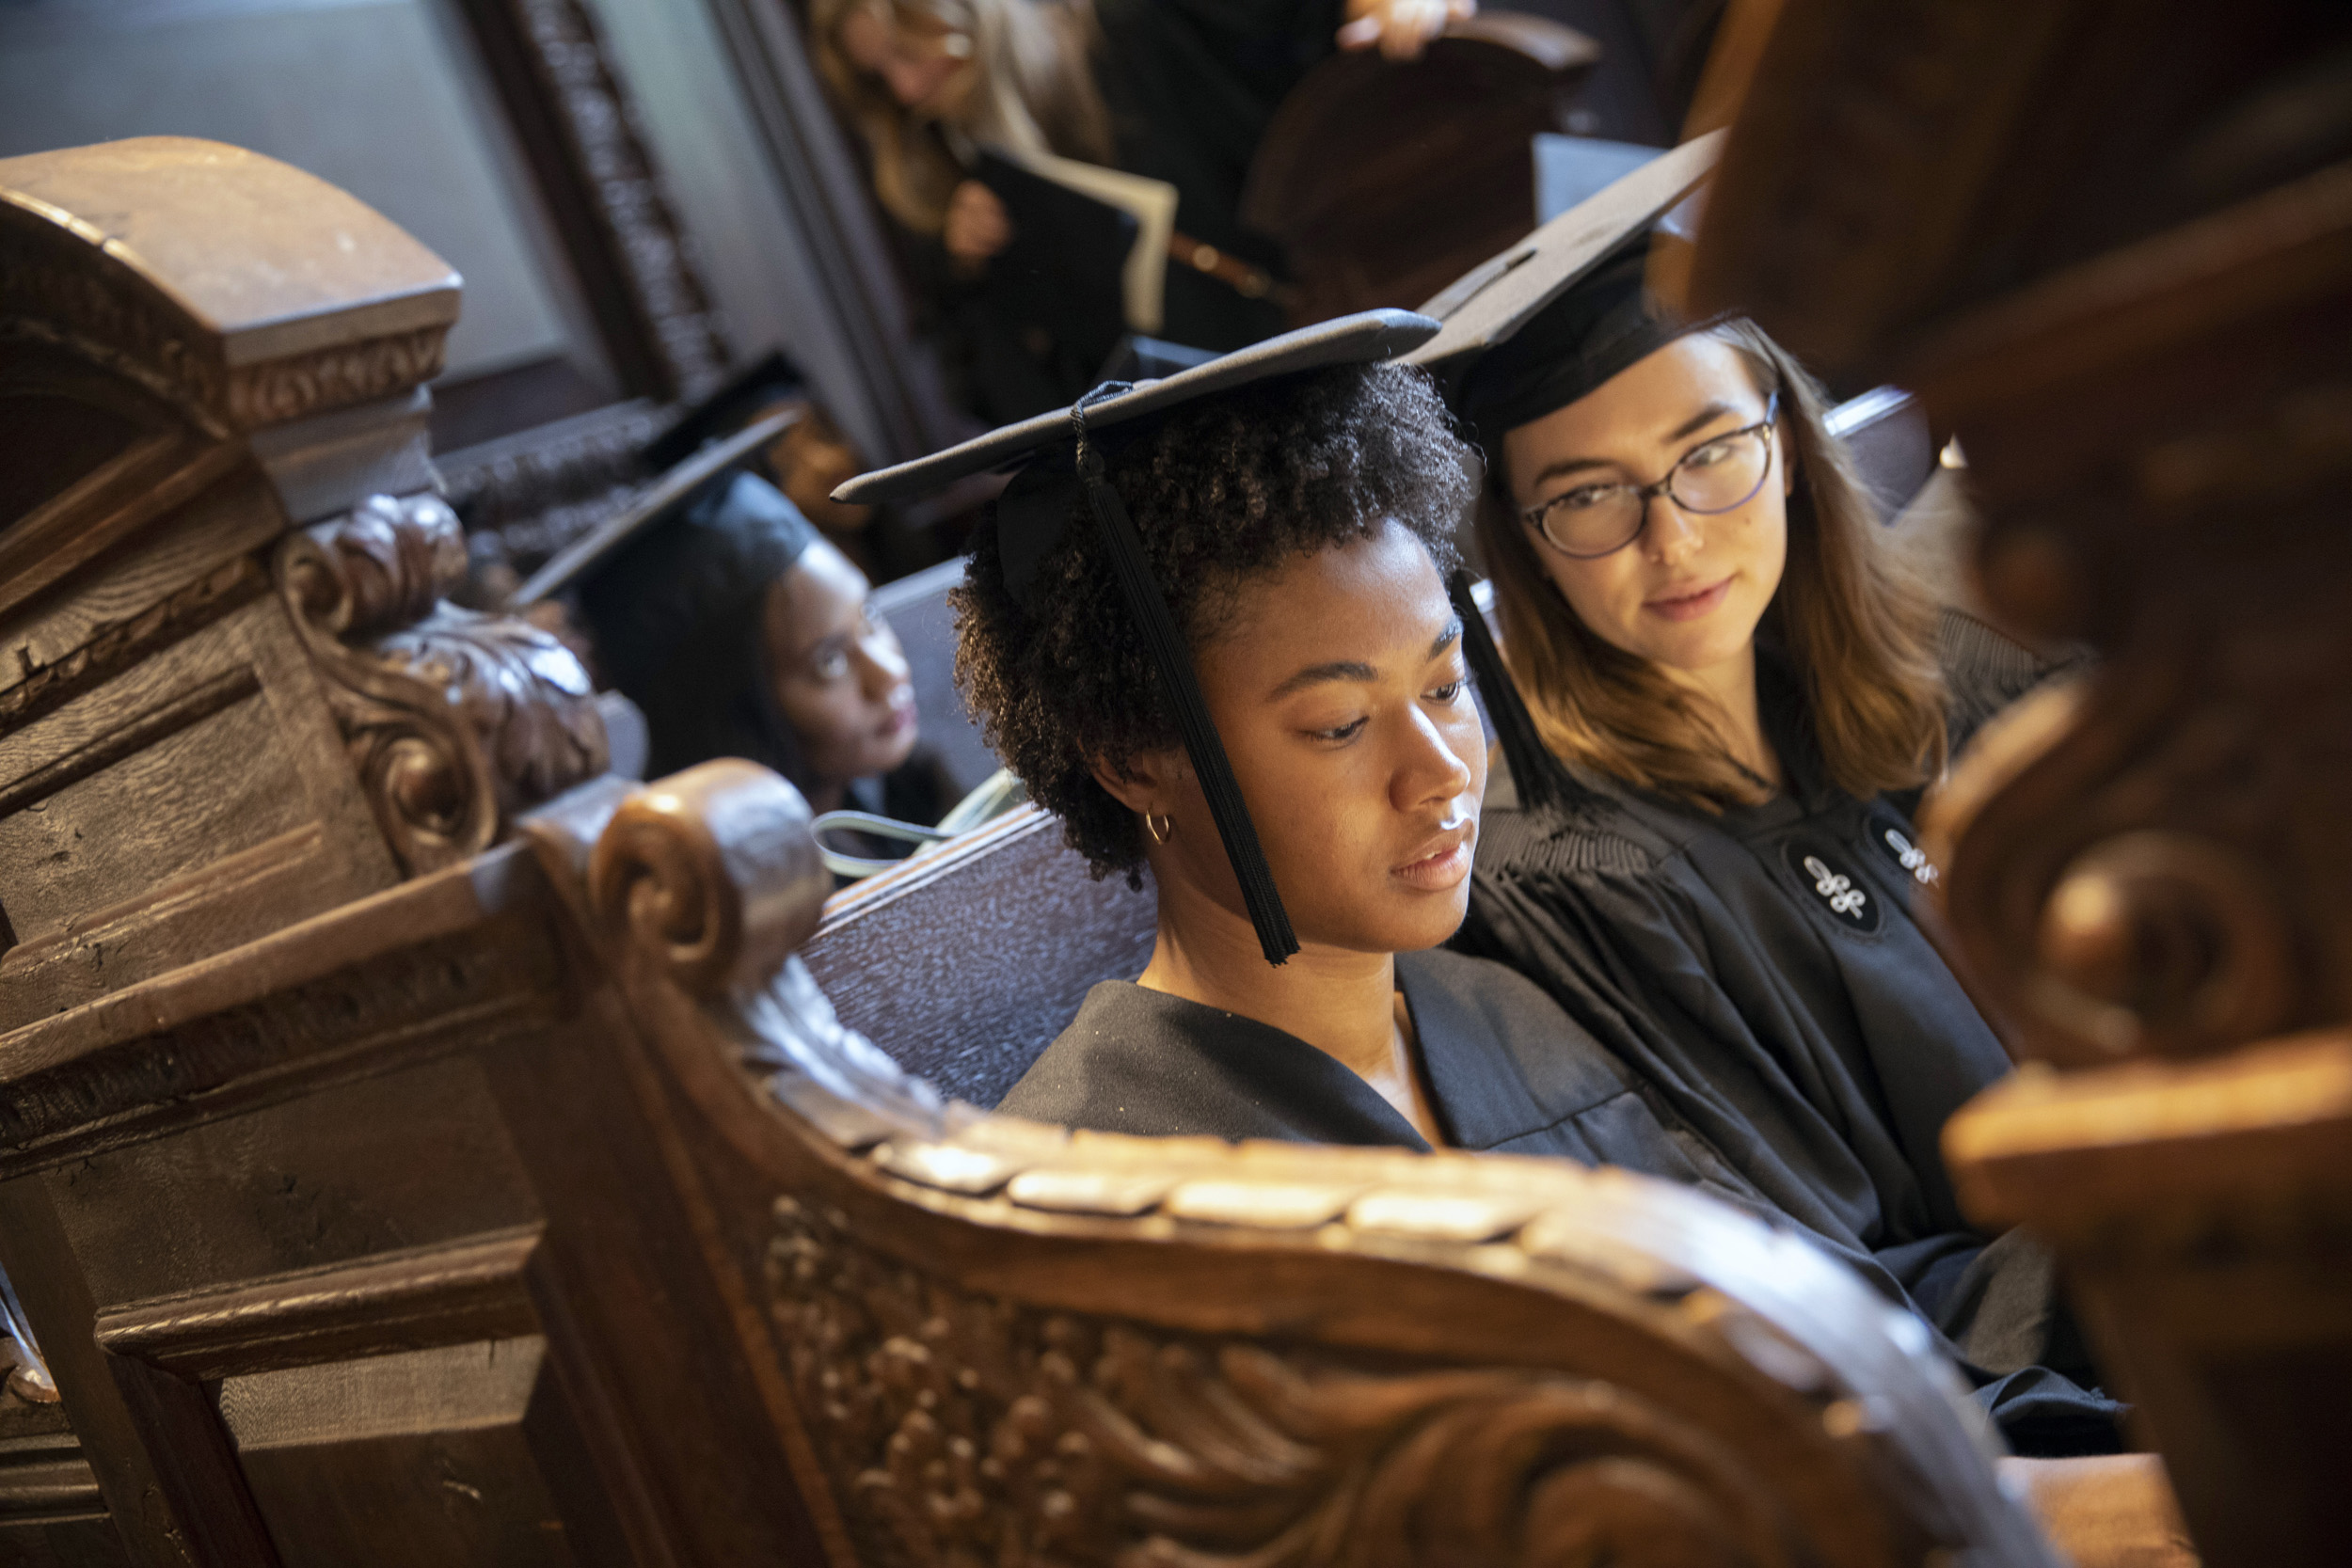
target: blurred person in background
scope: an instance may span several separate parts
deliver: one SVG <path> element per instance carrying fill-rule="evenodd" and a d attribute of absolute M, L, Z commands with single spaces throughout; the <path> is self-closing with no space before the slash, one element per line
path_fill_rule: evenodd
<path fill-rule="evenodd" d="M 739 756 L 771 768 L 794 784 L 817 813 L 848 807 L 925 826 L 939 821 L 959 793 L 935 757 L 919 744 L 914 689 L 899 641 L 870 606 L 868 579 L 784 494 L 754 474 L 721 477 L 660 515 L 579 582 L 579 603 L 598 675 L 643 709 L 651 737 L 646 776 L 658 778 L 715 757 Z M 860 847 L 877 859 L 903 856 L 906 845 Z"/>
<path fill-rule="evenodd" d="M 930 334 L 966 406 L 994 423 L 1066 404 L 1094 383 L 1100 362 L 1071 321 L 1002 320 L 982 288 L 990 264 L 1015 238 L 1004 202 L 971 172 L 978 149 L 1066 157 L 1169 182 L 1179 193 L 1160 337 L 1193 347 L 1224 352 L 1281 331 L 1280 259 L 1273 243 L 1242 228 L 1238 213 L 1246 172 L 1275 108 L 1311 66 L 1337 49 L 1378 49 L 1392 58 L 1413 58 L 1454 20 L 1475 12 L 1473 0 L 811 0 L 812 50 L 820 71 L 866 143 L 876 198 L 902 233 Z"/>

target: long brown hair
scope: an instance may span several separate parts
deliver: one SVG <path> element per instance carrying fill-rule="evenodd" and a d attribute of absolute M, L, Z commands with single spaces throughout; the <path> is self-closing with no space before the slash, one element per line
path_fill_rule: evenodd
<path fill-rule="evenodd" d="M 1825 426 L 1826 398 L 1817 381 L 1753 323 L 1735 319 L 1703 330 L 1739 351 L 1762 392 L 1780 391 L 1780 428 L 1796 477 L 1788 503 L 1788 550 L 1783 578 L 1757 630 L 1783 647 L 1803 685 L 1814 736 L 1832 782 L 1859 799 L 1920 784 L 1940 774 L 1946 759 L 1944 685 L 1935 651 L 1936 610 L 1931 595 L 1884 550 L 1871 502 L 1845 447 Z M 1709 812 L 1762 799 L 1763 787 L 1728 753 L 1713 705 L 1649 662 L 1606 641 L 1583 626 L 1553 586 L 1516 507 L 1490 495 L 1478 516 L 1478 536 L 1493 575 L 1503 625 L 1503 657 L 1548 748 L 1563 758 Z"/>
<path fill-rule="evenodd" d="M 943 229 L 950 194 L 964 174 L 944 134 L 949 130 L 1018 152 L 1047 153 L 1104 164 L 1113 156 L 1109 116 L 1092 78 L 1089 55 L 1096 35 L 1090 7 L 1083 0 L 811 0 L 810 42 L 820 74 L 868 146 L 876 196 L 892 216 L 918 233 L 936 234 Z M 919 17 L 971 40 L 971 66 L 964 90 L 934 119 L 916 115 L 850 57 L 839 41 L 841 23 L 860 8 L 889 16 Z"/>

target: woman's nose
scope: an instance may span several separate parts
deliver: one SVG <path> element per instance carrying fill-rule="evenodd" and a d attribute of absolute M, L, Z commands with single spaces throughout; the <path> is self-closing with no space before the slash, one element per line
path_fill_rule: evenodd
<path fill-rule="evenodd" d="M 1433 801 L 1449 801 L 1470 791 L 1473 777 L 1455 742 L 1431 716 L 1416 704 L 1411 710 L 1411 731 L 1406 750 L 1394 779 L 1398 807 L 1409 810 Z M 1470 723 L 1470 734 L 1478 734 L 1474 713 Z"/>
<path fill-rule="evenodd" d="M 886 631 L 878 631 L 859 639 L 854 645 L 861 673 L 861 686 L 867 696 L 875 698 L 886 697 L 909 681 L 910 667 L 895 636 Z"/>
<path fill-rule="evenodd" d="M 1663 564 L 1676 564 L 1694 552 L 1704 540 L 1701 520 L 1689 515 L 1669 495 L 1651 498 L 1644 538 L 1645 548 L 1650 557 Z"/>

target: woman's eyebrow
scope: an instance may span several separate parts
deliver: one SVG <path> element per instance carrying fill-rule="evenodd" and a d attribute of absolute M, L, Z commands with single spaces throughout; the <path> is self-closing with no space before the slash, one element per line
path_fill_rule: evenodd
<path fill-rule="evenodd" d="M 1737 408 L 1721 402 L 1711 402 L 1665 437 L 1668 442 L 1677 441 L 1687 437 L 1718 420 L 1738 413 Z"/>
<path fill-rule="evenodd" d="M 1370 682 L 1377 678 L 1377 673 L 1372 665 L 1359 661 L 1328 661 L 1301 668 L 1274 688 L 1268 695 L 1267 701 L 1278 701 L 1315 685 L 1338 681 Z"/>
<path fill-rule="evenodd" d="M 1530 486 L 1539 486 L 1551 480 L 1585 469 L 1611 467 L 1622 468 L 1623 465 L 1613 460 L 1586 457 L 1561 460 L 1546 466 L 1534 476 Z M 1670 444 L 1683 439 L 1719 420 L 1738 413 L 1739 409 L 1721 402 L 1711 402 L 1667 436 L 1663 444 Z"/>
<path fill-rule="evenodd" d="M 1269 692 L 1267 701 L 1278 701 L 1318 684 L 1339 681 L 1370 682 L 1378 679 L 1378 673 L 1373 665 L 1360 661 L 1340 660 L 1324 662 L 1304 667 L 1291 674 Z M 1458 617 L 1450 621 L 1431 644 L 1427 657 L 1434 660 L 1460 639 L 1463 625 Z"/>

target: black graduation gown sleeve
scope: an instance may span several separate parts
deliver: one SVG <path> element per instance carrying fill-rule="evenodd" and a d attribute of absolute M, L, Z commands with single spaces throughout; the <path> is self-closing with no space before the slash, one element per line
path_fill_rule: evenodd
<path fill-rule="evenodd" d="M 1283 262 L 1273 242 L 1242 227 L 1238 211 L 1248 166 L 1278 106 L 1309 68 L 1333 52 L 1345 9 L 1340 0 L 1097 0 L 1095 11 L 1103 40 L 1096 75 L 1112 116 L 1120 167 L 1175 184 L 1180 196 L 1175 226 L 1182 232 L 1279 274 Z M 1222 352 L 1283 330 L 1280 309 L 1268 300 L 1253 300 L 1188 266 L 1168 267 L 1163 339 Z"/>
<path fill-rule="evenodd" d="M 2006 1055 L 1905 911 L 1910 880 L 1883 833 L 1910 826 L 1883 802 L 1780 803 L 1717 822 L 1591 786 L 1575 806 L 1538 816 L 1517 810 L 1506 776 L 1490 787 L 1463 949 L 1502 960 L 1532 979 L 1660 1096 L 1666 1115 L 1719 1153 L 1741 1180 L 1943 1331 L 1964 1356 L 1977 1346 L 1976 1380 L 2015 1444 L 2042 1452 L 2112 1448 L 2115 1404 L 2048 1370 L 2048 1358 L 2078 1350 L 2052 1307 L 2047 1262 L 2021 1239 L 1991 1249 L 1962 1215 L 1939 1155 L 1940 1130 L 1959 1105 L 2009 1070 Z M 1865 898 L 1841 914 L 1803 868 L 1810 857 Z M 2022 1402 L 2027 1385 L 2058 1397 Z M 2064 1370 L 2089 1378 L 2078 1358 Z"/>
<path fill-rule="evenodd" d="M 1073 1023 L 1045 1051 L 996 1108 L 1004 1113 L 1065 1126 L 1149 1136 L 1207 1135 L 1351 1145 L 1428 1146 L 1368 1085 L 1331 1057 L 1281 1030 L 1125 981 L 1106 981 L 1092 987 Z"/>

